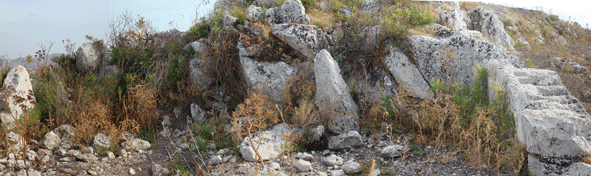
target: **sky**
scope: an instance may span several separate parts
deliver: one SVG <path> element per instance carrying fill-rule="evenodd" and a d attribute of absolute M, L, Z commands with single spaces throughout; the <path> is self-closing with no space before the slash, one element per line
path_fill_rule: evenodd
<path fill-rule="evenodd" d="M 200 0 L 50 0 L 0 0 L 0 56 L 6 55 L 10 58 L 24 57 L 29 54 L 33 55 L 40 49 L 40 45 L 48 46 L 50 41 L 55 42 L 50 53 L 65 53 L 65 48 L 61 41 L 69 38 L 75 45 L 75 50 L 87 41 L 85 36 L 89 35 L 99 39 L 105 39 L 108 31 L 108 23 L 126 11 L 142 16 L 151 23 L 159 31 L 174 29 L 181 31 L 186 31 L 193 25 L 196 17 L 205 15 L 213 11 L 213 5 L 216 0 L 209 0 L 210 2 L 204 3 Z M 480 2 L 491 2 L 497 4 L 530 9 L 543 8 L 545 12 L 557 15 L 562 19 L 568 21 L 576 21 L 584 27 L 591 22 L 591 14 L 587 5 L 581 4 L 581 1 L 569 0 L 521 0 L 517 1 L 497 0 L 489 0 Z"/>

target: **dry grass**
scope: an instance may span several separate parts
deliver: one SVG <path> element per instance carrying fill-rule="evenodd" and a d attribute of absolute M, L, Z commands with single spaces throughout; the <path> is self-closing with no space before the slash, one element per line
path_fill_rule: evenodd
<path fill-rule="evenodd" d="M 459 3 L 460 8 L 466 11 L 468 11 L 474 9 L 476 7 L 481 6 L 484 4 L 480 2 L 459 2 L 460 4 Z"/>
<path fill-rule="evenodd" d="M 474 115 L 466 114 L 462 113 L 460 105 L 455 102 L 453 96 L 439 93 L 432 100 L 419 100 L 413 99 L 402 87 L 398 93 L 397 103 L 391 103 L 394 109 L 398 109 L 396 117 L 400 124 L 408 123 L 405 119 L 410 119 L 415 142 L 421 144 L 430 144 L 439 147 L 452 146 L 457 148 L 468 157 L 464 158 L 471 163 L 474 167 L 481 168 L 484 166 L 492 166 L 497 170 L 505 170 L 519 172 L 521 165 L 525 158 L 525 152 L 515 139 L 505 139 L 500 135 L 498 131 L 500 127 L 498 120 L 497 110 L 491 107 L 475 106 Z M 441 161 L 446 161 L 446 158 L 440 158 Z"/>
<path fill-rule="evenodd" d="M 334 25 L 336 25 L 334 21 L 334 13 L 331 12 L 333 11 L 311 10 L 313 11 L 307 12 L 307 13 L 310 18 L 310 23 L 314 25 L 319 26 L 323 31 L 327 31 L 331 30 L 337 26 Z"/>
<path fill-rule="evenodd" d="M 269 96 L 252 91 L 249 96 L 249 97 L 245 99 L 243 103 L 238 105 L 236 110 L 233 113 L 233 118 L 231 122 L 233 128 L 228 131 L 228 133 L 233 134 L 234 141 L 238 141 L 242 140 L 245 136 L 251 133 L 258 132 L 268 128 L 273 125 L 279 122 L 278 116 L 279 112 L 275 110 L 276 107 L 268 101 L 268 97 Z"/>
<path fill-rule="evenodd" d="M 294 113 L 291 117 L 290 120 L 291 124 L 292 124 L 297 127 L 304 130 L 310 129 L 313 125 L 317 125 L 319 122 L 319 114 L 316 106 L 313 100 L 305 99 L 301 99 L 299 105 L 299 106 L 294 109 Z"/>

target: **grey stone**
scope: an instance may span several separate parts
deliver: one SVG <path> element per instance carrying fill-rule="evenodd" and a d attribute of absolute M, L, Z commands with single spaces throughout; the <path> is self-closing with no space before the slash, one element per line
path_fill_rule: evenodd
<path fill-rule="evenodd" d="M 350 174 L 359 172 L 361 169 L 360 164 L 354 161 L 347 161 L 341 166 L 341 170 L 342 168 L 343 172 L 348 173 Z"/>
<path fill-rule="evenodd" d="M 288 79 L 296 74 L 296 68 L 286 63 L 281 61 L 277 62 L 259 62 L 247 57 L 240 57 L 240 61 L 242 66 L 242 70 L 246 79 L 247 83 L 250 88 L 261 91 L 265 94 L 269 95 L 270 99 L 275 103 L 282 102 L 282 91 L 285 86 Z"/>
<path fill-rule="evenodd" d="M 404 152 L 404 146 L 398 145 L 391 145 L 386 147 L 381 150 L 380 155 L 383 157 L 392 158 L 401 156 Z"/>
<path fill-rule="evenodd" d="M 591 175 L 591 165 L 581 162 L 576 162 L 566 166 L 554 163 L 546 163 L 543 159 L 539 159 L 530 153 L 528 156 L 528 170 L 534 175 L 543 175 L 556 176 L 579 175 Z"/>
<path fill-rule="evenodd" d="M 131 151 L 133 150 L 137 151 L 142 150 L 146 150 L 150 148 L 151 146 L 151 144 L 147 141 L 141 139 L 133 138 L 125 141 L 122 145 L 125 150 L 129 150 Z"/>
<path fill-rule="evenodd" d="M 69 141 L 71 141 L 76 134 L 75 130 L 72 126 L 65 124 L 63 125 L 61 125 L 53 130 L 54 133 L 58 135 L 62 142 Z"/>
<path fill-rule="evenodd" d="M 211 80 L 207 77 L 206 68 L 209 63 L 210 58 L 210 54 L 206 45 L 206 44 L 200 41 L 191 42 L 191 46 L 195 52 L 199 54 L 199 57 L 191 59 L 189 62 L 190 78 L 192 83 L 198 90 L 202 91 L 206 89 L 211 84 Z"/>
<path fill-rule="evenodd" d="M 339 156 L 335 155 L 331 155 L 327 157 L 326 157 L 322 160 L 325 165 L 330 166 L 335 166 L 335 165 L 339 166 L 343 164 L 344 164 L 344 160 Z"/>
<path fill-rule="evenodd" d="M 454 7 L 451 11 L 447 12 L 444 10 L 444 6 L 440 6 L 433 11 L 439 15 L 439 23 L 446 26 L 451 29 L 467 29 L 467 26 L 466 21 L 469 21 L 468 16 L 466 12 L 460 9 L 459 4 L 455 2 L 452 2 Z"/>
<path fill-rule="evenodd" d="M 321 116 L 328 118 L 328 126 L 331 132 L 339 134 L 350 131 L 354 131 L 358 130 L 359 126 L 358 108 L 351 96 L 349 88 L 344 81 L 340 73 L 340 69 L 337 63 L 326 50 L 321 50 L 314 59 L 314 68 L 316 88 L 315 104 L 316 104 L 320 111 Z"/>
<path fill-rule="evenodd" d="M 120 158 L 121 157 L 126 158 L 128 156 L 128 152 L 124 149 L 122 149 L 118 151 L 117 154 Z"/>
<path fill-rule="evenodd" d="M 257 150 L 260 156 L 261 161 L 275 159 L 281 156 L 284 151 L 282 148 L 282 146 L 291 141 L 285 141 L 282 137 L 282 135 L 289 135 L 294 134 L 301 137 L 303 134 L 302 130 L 294 127 L 288 126 L 284 123 L 273 126 L 272 128 L 265 130 L 259 134 L 259 133 L 252 134 L 253 140 L 252 138 L 253 144 L 251 145 L 249 137 L 246 137 L 238 147 L 239 151 L 244 159 L 244 160 L 249 161 L 257 161 L 258 157 L 255 153 L 253 146 L 255 147 L 258 146 Z"/>
<path fill-rule="evenodd" d="M 227 10 L 225 11 L 231 10 L 234 6 L 239 5 L 245 5 L 247 2 L 244 0 L 219 0 L 214 3 L 214 11 L 217 12 L 222 9 Z"/>
<path fill-rule="evenodd" d="M 263 6 L 262 5 L 258 5 L 258 6 L 255 5 L 250 5 L 248 8 L 248 12 L 246 18 L 247 21 L 254 22 L 258 22 L 262 20 L 263 16 L 262 17 L 263 9 L 259 6 Z M 265 0 L 255 0 L 255 4 L 258 1 L 267 1 Z M 268 0 L 274 2 L 276 1 L 270 0 Z"/>
<path fill-rule="evenodd" d="M 50 150 L 54 150 L 58 148 L 61 141 L 61 140 L 57 134 L 56 134 L 52 131 L 51 131 L 47 133 L 41 141 L 40 143 L 40 147 L 46 149 Z"/>
<path fill-rule="evenodd" d="M 331 44 L 333 40 L 332 36 L 328 35 L 323 32 L 321 28 L 315 25 L 297 24 L 279 24 L 273 26 L 272 34 L 281 40 L 286 43 L 292 48 L 296 50 L 306 56 L 310 58 L 314 58 L 318 52 L 322 49 L 326 49 Z"/>
<path fill-rule="evenodd" d="M 426 80 L 423 77 L 415 65 L 411 63 L 410 59 L 403 53 L 399 49 L 389 46 L 390 54 L 384 58 L 384 62 L 398 84 L 404 87 L 406 91 L 422 99 L 431 99 L 433 96 L 433 92 L 428 90 L 430 87 Z"/>
<path fill-rule="evenodd" d="M 129 172 L 131 175 L 135 175 L 136 173 L 134 169 L 132 167 L 131 169 L 130 167 Z"/>
<path fill-rule="evenodd" d="M 76 52 L 76 67 L 78 71 L 83 71 L 88 70 L 92 71 L 99 68 L 101 51 L 97 48 L 93 42 L 88 42 L 79 47 L 79 48 Z"/>
<path fill-rule="evenodd" d="M 447 83 L 459 82 L 465 85 L 470 85 L 474 83 L 472 70 L 475 67 L 483 65 L 492 60 L 497 60 L 504 63 L 519 64 L 517 57 L 510 54 L 502 47 L 498 47 L 484 40 L 478 39 L 480 33 L 472 31 L 456 30 L 451 30 L 434 38 L 426 36 L 416 35 L 410 36 L 411 40 L 414 62 L 422 75 L 428 82 L 435 80 L 441 80 Z"/>
<path fill-rule="evenodd" d="M 210 159 L 208 162 L 208 164 L 215 165 L 223 163 L 223 160 L 220 155 L 215 155 L 217 156 L 214 156 L 211 158 Z"/>
<path fill-rule="evenodd" d="M 330 170 L 329 173 L 330 176 L 341 176 L 345 174 L 345 173 L 344 171 L 339 169 L 340 170 Z"/>
<path fill-rule="evenodd" d="M 76 155 L 76 159 L 80 161 L 87 162 L 94 162 L 98 160 L 98 156 L 97 158 L 94 154 L 78 154 L 80 155 Z"/>
<path fill-rule="evenodd" d="M 151 173 L 149 173 L 153 176 L 165 176 L 169 174 L 169 170 L 166 168 L 165 168 L 159 164 L 154 164 L 151 168 Z"/>
<path fill-rule="evenodd" d="M 311 135 L 310 136 L 310 140 L 313 141 L 319 141 L 324 134 L 325 129 L 323 125 L 321 125 L 317 126 L 317 127 L 310 130 Z"/>
<path fill-rule="evenodd" d="M 26 68 L 19 65 L 8 72 L 4 80 L 2 88 L 5 88 L 0 92 L 0 96 L 6 96 L 7 98 L 0 100 L 0 120 L 4 128 L 11 129 L 14 125 L 15 121 L 19 119 L 23 115 L 25 115 L 25 112 L 34 108 L 34 104 L 36 100 L 33 93 L 33 89 L 29 75 Z"/>
<path fill-rule="evenodd" d="M 349 148 L 358 147 L 362 145 L 363 145 L 362 138 L 360 134 L 356 131 L 349 131 L 349 132 L 341 134 L 337 136 L 333 136 L 329 138 L 328 148 L 332 150 L 337 150 Z"/>
<path fill-rule="evenodd" d="M 312 170 L 313 169 L 311 163 L 309 161 L 305 161 L 305 160 L 300 159 L 295 162 L 295 164 L 296 168 L 301 172 L 307 172 Z"/>
<path fill-rule="evenodd" d="M 205 111 L 196 104 L 191 104 L 190 106 L 191 114 L 193 121 L 200 123 L 204 121 L 205 119 Z"/>
<path fill-rule="evenodd" d="M 514 42 L 511 37 L 505 30 L 503 22 L 493 13 L 487 10 L 484 7 L 480 6 L 473 9 L 468 12 L 471 21 L 469 25 L 468 23 L 468 28 L 472 30 L 476 30 L 481 32 L 487 38 L 495 43 L 504 47 L 510 51 L 515 51 L 514 46 L 513 48 Z"/>
<path fill-rule="evenodd" d="M 306 15 L 304 6 L 300 0 L 286 0 L 280 8 L 272 8 L 268 9 L 265 13 L 265 19 L 271 24 L 294 23 L 309 24 L 311 19 Z"/>
<path fill-rule="evenodd" d="M 93 143 L 93 147 L 98 148 L 96 149 L 103 148 L 107 148 L 111 146 L 112 141 L 110 137 L 105 135 L 104 133 L 98 133 L 94 138 Z"/>

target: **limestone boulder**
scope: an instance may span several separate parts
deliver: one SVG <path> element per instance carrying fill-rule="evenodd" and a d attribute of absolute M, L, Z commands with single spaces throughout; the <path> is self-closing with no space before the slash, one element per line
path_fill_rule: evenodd
<path fill-rule="evenodd" d="M 514 46 L 514 42 L 510 35 L 506 33 L 503 22 L 499 19 L 497 15 L 481 6 L 479 6 L 469 11 L 468 14 L 470 19 L 470 23 L 468 25 L 468 29 L 473 30 L 479 31 L 487 38 L 491 41 L 506 48 L 509 51 L 515 51 Z"/>
<path fill-rule="evenodd" d="M 269 95 L 272 101 L 277 103 L 282 101 L 282 91 L 285 86 L 288 79 L 296 74 L 297 69 L 293 66 L 286 63 L 282 61 L 272 62 L 267 62 L 257 61 L 248 57 L 240 57 L 240 61 L 242 66 L 242 70 L 246 79 L 247 83 L 251 89 L 255 89 L 261 91 L 265 94 Z"/>
<path fill-rule="evenodd" d="M 423 78 L 422 73 L 418 70 L 416 65 L 412 64 L 411 60 L 403 53 L 399 49 L 389 46 L 390 54 L 384 58 L 384 62 L 398 84 L 404 87 L 406 91 L 422 99 L 429 99 L 433 97 L 433 92 L 428 90 L 430 87 L 426 80 Z"/>
<path fill-rule="evenodd" d="M 339 134 L 350 131 L 354 131 L 358 130 L 359 126 L 358 107 L 351 96 L 349 88 L 342 78 L 340 69 L 336 61 L 332 57 L 329 52 L 325 50 L 321 50 L 314 59 L 314 69 L 316 88 L 315 103 L 319 109 L 321 116 L 328 119 L 328 128 L 333 132 Z"/>
<path fill-rule="evenodd" d="M 100 64 L 100 59 L 101 51 L 97 48 L 93 42 L 89 42 L 84 44 L 80 47 L 79 48 L 76 53 L 76 67 L 78 71 L 83 71 L 88 70 L 92 71 L 99 68 Z"/>
<path fill-rule="evenodd" d="M 207 47 L 204 42 L 199 41 L 195 41 L 190 44 L 194 51 L 199 54 L 199 57 L 191 59 L 189 62 L 190 79 L 192 84 L 199 90 L 202 91 L 208 88 L 211 82 L 207 76 L 206 69 L 207 64 L 209 64 L 210 55 Z"/>
<path fill-rule="evenodd" d="M 112 141 L 111 138 L 103 133 L 99 133 L 94 137 L 93 142 L 93 147 L 95 147 L 97 149 L 103 148 L 107 148 L 111 146 Z"/>
<path fill-rule="evenodd" d="M 61 140 L 57 134 L 56 135 L 53 131 L 49 131 L 40 142 L 40 147 L 44 149 L 53 150 L 57 149 L 58 148 L 61 141 Z"/>
<path fill-rule="evenodd" d="M 151 144 L 147 141 L 140 139 L 134 138 L 130 138 L 132 139 L 127 139 L 126 141 L 122 143 L 123 148 L 127 151 L 133 151 L 146 150 L 150 148 L 151 146 Z"/>
<path fill-rule="evenodd" d="M 333 42 L 333 37 L 323 32 L 321 28 L 315 25 L 297 24 L 279 24 L 273 26 L 272 34 L 281 40 L 286 43 L 292 48 L 298 51 L 304 55 L 310 58 L 314 58 L 318 52 L 322 49 L 326 49 Z"/>
<path fill-rule="evenodd" d="M 277 8 L 271 8 L 266 10 L 265 14 L 265 18 L 268 23 L 273 24 L 292 23 L 309 24 L 311 19 L 306 15 L 304 6 L 300 0 L 286 0 L 281 7 Z"/>
<path fill-rule="evenodd" d="M 474 67 L 482 65 L 492 60 L 498 60 L 505 63 L 513 63 L 518 64 L 518 58 L 511 54 L 501 47 L 497 47 L 493 44 L 487 41 L 479 39 L 479 32 L 460 30 L 440 30 L 437 36 L 433 37 L 418 35 L 411 36 L 412 55 L 418 69 L 426 81 L 430 84 L 434 80 L 442 80 L 446 82 L 459 82 L 470 86 L 473 82 L 473 75 L 472 70 Z"/>
<path fill-rule="evenodd" d="M 263 9 L 260 7 L 258 7 L 263 5 L 255 6 L 257 5 L 250 5 L 248 8 L 247 16 L 246 17 L 246 21 L 253 22 L 258 22 L 262 20 L 263 18 Z M 264 0 L 257 0 L 260 1 L 266 1 Z M 246 24 L 247 26 L 249 25 L 247 24 Z M 255 2 L 257 2 L 256 0 Z M 273 2 L 275 2 L 274 0 Z"/>
<path fill-rule="evenodd" d="M 4 84 L 0 90 L 0 97 L 3 97 L 0 101 L 0 118 L 2 125 L 6 128 L 12 128 L 15 122 L 23 115 L 28 111 L 34 108 L 34 105 L 36 101 L 33 91 L 33 89 L 29 75 L 26 68 L 19 65 L 8 72 L 4 80 Z"/>
<path fill-rule="evenodd" d="M 329 138 L 328 148 L 332 150 L 337 150 L 350 148 L 362 146 L 363 144 L 361 135 L 356 131 L 349 131 L 349 132 L 341 134 L 337 136 L 333 136 Z"/>
<path fill-rule="evenodd" d="M 239 151 L 244 159 L 244 160 L 253 162 L 259 159 L 264 161 L 269 160 L 275 159 L 281 156 L 284 151 L 282 147 L 289 142 L 294 142 L 284 138 L 283 136 L 287 136 L 294 135 L 301 137 L 303 134 L 303 130 L 284 124 L 279 124 L 272 127 L 259 133 L 252 134 L 252 140 L 253 144 L 250 143 L 250 138 L 248 137 L 244 138 L 244 139 L 238 147 Z M 258 151 L 259 156 L 257 156 L 255 151 L 253 147 Z"/>
<path fill-rule="evenodd" d="M 466 21 L 469 21 L 468 16 L 468 15 L 465 11 L 461 10 L 458 3 L 456 2 L 452 2 L 451 6 L 452 10 L 447 12 L 445 6 L 440 6 L 435 9 L 434 12 L 439 15 L 439 21 L 438 23 L 447 27 L 450 29 L 467 29 L 467 26 Z"/>
<path fill-rule="evenodd" d="M 216 12 L 222 9 L 227 11 L 232 9 L 234 6 L 239 5 L 244 5 L 247 3 L 246 0 L 217 0 L 214 4 L 214 11 Z"/>

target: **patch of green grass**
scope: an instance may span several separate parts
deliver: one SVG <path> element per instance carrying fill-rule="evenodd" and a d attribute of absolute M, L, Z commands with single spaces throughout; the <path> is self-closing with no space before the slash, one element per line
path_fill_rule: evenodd
<path fill-rule="evenodd" d="M 178 155 L 174 157 L 172 172 L 174 174 L 182 175 L 180 176 L 186 176 L 191 175 L 189 171 L 186 167 L 183 161 L 179 155 Z"/>
<path fill-rule="evenodd" d="M 411 148 L 414 154 L 417 155 L 422 156 L 426 156 L 427 154 L 427 152 L 423 149 L 421 145 L 419 144 L 418 144 L 415 143 L 411 145 Z"/>
<path fill-rule="evenodd" d="M 316 7 L 316 0 L 301 0 L 302 3 L 304 7 L 308 8 L 312 8 Z"/>
<path fill-rule="evenodd" d="M 98 151 L 98 153 L 99 155 L 104 157 L 108 155 L 108 152 L 116 153 L 117 149 L 117 147 L 115 143 L 110 143 L 112 144 L 108 147 L 100 147 Z"/>
<path fill-rule="evenodd" d="M 247 8 L 240 6 L 234 6 L 230 11 L 230 13 L 232 16 L 237 18 L 238 23 L 243 24 L 244 24 L 245 19 L 247 15 Z"/>
<path fill-rule="evenodd" d="M 220 32 L 223 26 L 222 22 L 222 18 L 224 13 L 223 9 L 220 9 L 212 18 L 208 20 L 204 17 L 201 18 L 201 22 L 194 26 L 189 29 L 189 32 L 193 34 L 199 38 L 206 38 L 211 34 L 215 34 Z"/>
<path fill-rule="evenodd" d="M 156 123 L 148 123 L 150 124 L 146 127 L 140 130 L 137 134 L 138 138 L 145 140 L 151 143 L 152 143 L 155 141 L 159 128 L 154 124 Z"/>

